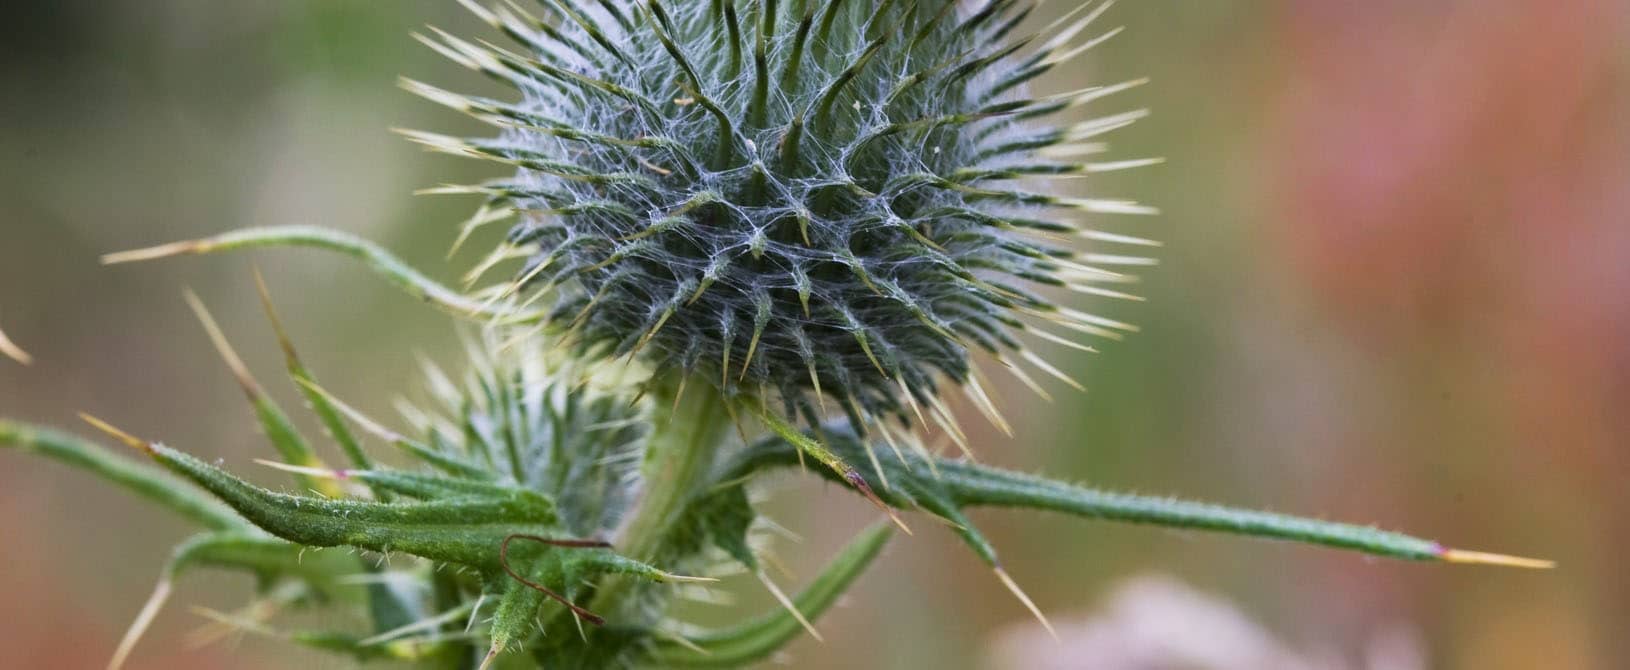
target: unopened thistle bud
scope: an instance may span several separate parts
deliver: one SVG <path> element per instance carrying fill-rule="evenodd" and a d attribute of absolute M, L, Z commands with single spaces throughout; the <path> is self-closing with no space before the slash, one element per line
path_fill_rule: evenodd
<path fill-rule="evenodd" d="M 1024 3 L 806 1 L 578 2 L 545 2 L 542 18 L 515 7 L 472 10 L 519 44 L 518 51 L 438 33 L 423 39 L 451 59 L 515 87 L 520 98 L 513 102 L 463 96 L 408 80 L 409 90 L 503 127 L 496 139 L 463 139 L 408 133 L 431 148 L 514 164 L 514 177 L 477 188 L 494 200 L 485 211 L 519 214 L 507 241 L 529 255 L 520 283 L 553 302 L 549 318 L 584 351 L 643 357 L 656 369 L 702 376 L 729 395 L 779 395 L 788 415 L 814 420 L 829 397 L 858 425 L 868 416 L 907 416 L 907 406 L 934 402 L 945 386 L 970 383 L 974 348 L 1062 377 L 1020 342 L 1021 333 L 1063 342 L 1050 327 L 1111 336 L 1125 325 L 1061 307 L 1034 291 L 1038 285 L 1120 296 L 1095 284 L 1125 277 L 1095 266 L 1072 248 L 1042 240 L 1089 235 L 1062 213 L 1152 213 L 1130 202 L 1058 197 L 1024 183 L 1140 164 L 1074 162 L 1103 148 L 1088 139 L 1137 119 L 1140 111 L 1066 125 L 1048 123 L 1060 112 L 1139 82 L 1032 98 L 1027 84 L 1097 41 L 1074 42 L 1104 6 L 1081 9 L 1029 37 L 1018 32 L 1031 9 Z M 1100 240 L 1140 243 L 1144 240 L 1097 234 Z"/>

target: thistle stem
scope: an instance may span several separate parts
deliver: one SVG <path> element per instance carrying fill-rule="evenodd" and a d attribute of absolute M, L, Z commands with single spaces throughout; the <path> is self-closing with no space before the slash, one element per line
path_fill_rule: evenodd
<path fill-rule="evenodd" d="M 652 394 L 653 417 L 642 469 L 644 488 L 637 506 L 623 527 L 615 544 L 619 553 L 632 559 L 649 562 L 658 559 L 656 554 L 669 531 L 679 521 L 688 498 L 707 481 L 719 446 L 728 434 L 731 422 L 725 398 L 709 383 L 682 384 L 676 379 L 657 382 Z M 614 617 L 630 595 L 635 580 L 620 577 L 609 579 L 592 605 L 598 611 Z"/>

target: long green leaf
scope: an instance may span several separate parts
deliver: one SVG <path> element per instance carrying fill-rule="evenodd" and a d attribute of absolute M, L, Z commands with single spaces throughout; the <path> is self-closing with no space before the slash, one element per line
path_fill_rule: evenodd
<path fill-rule="evenodd" d="M 990 506 L 1049 510 L 1095 519 L 1226 533 L 1320 545 L 1407 560 L 1494 564 L 1534 568 L 1551 567 L 1551 562 L 1448 548 L 1437 542 L 1371 527 L 1167 498 L 1103 491 L 963 461 L 939 459 L 931 463 L 922 456 L 877 448 L 874 462 L 883 470 L 890 485 L 876 493 L 889 504 L 904 509 L 919 509 L 949 520 L 967 543 L 990 565 L 998 565 L 994 548 L 961 513 L 968 506 Z M 797 465 L 797 446 L 778 438 L 761 441 L 740 453 L 720 478 L 731 482 L 763 467 Z M 824 431 L 827 446 L 841 459 L 857 462 L 869 457 L 867 446 L 839 428 Z M 820 475 L 836 481 L 845 481 L 828 469 L 814 468 Z"/>
<path fill-rule="evenodd" d="M 179 255 L 199 254 L 264 247 L 309 247 L 335 251 L 362 261 L 372 270 L 411 295 L 458 315 L 492 318 L 518 322 L 539 320 L 546 314 L 542 311 L 513 311 L 500 304 L 489 304 L 472 298 L 428 278 L 377 244 L 344 232 L 313 226 L 279 226 L 241 229 L 206 238 L 167 244 L 145 249 L 108 254 L 101 258 L 105 265 L 158 259 Z"/>
<path fill-rule="evenodd" d="M 196 488 L 149 466 L 129 460 L 95 444 L 71 435 L 46 428 L 0 419 L 0 445 L 10 446 L 24 452 L 39 454 L 89 472 L 162 506 L 206 528 L 213 530 L 245 530 L 251 525 L 228 507 L 206 496 Z"/>
<path fill-rule="evenodd" d="M 490 570 L 498 568 L 498 548 L 505 537 L 517 534 L 549 535 L 557 531 L 555 509 L 534 496 L 488 497 L 466 497 L 414 503 L 385 503 L 351 500 L 336 500 L 278 493 L 259 488 L 187 454 L 162 445 L 147 443 L 143 449 L 161 464 L 216 495 L 260 528 L 290 541 L 314 547 L 353 546 L 379 552 L 398 551 L 426 558 Z"/>

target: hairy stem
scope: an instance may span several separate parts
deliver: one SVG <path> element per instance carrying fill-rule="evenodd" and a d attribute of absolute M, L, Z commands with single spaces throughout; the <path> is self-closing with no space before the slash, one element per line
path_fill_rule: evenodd
<path fill-rule="evenodd" d="M 712 385 L 700 382 L 688 385 L 670 380 L 659 384 L 652 394 L 652 426 L 642 467 L 643 489 L 638 505 L 624 525 L 615 544 L 622 555 L 641 561 L 653 560 L 662 542 L 679 520 L 695 490 L 706 482 L 720 445 L 728 433 L 731 423 L 726 401 Z M 625 578 L 613 578 L 606 583 L 592 606 L 614 617 L 628 600 L 635 582 Z"/>

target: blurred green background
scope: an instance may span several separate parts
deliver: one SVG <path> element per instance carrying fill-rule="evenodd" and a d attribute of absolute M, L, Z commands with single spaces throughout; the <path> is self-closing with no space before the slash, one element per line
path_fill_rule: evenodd
<path fill-rule="evenodd" d="M 798 641 L 782 661 L 795 668 L 1621 668 L 1630 655 L 1630 249 L 1630 10 L 1619 0 L 1272 1 L 1241 3 L 1152 0 L 1115 6 L 1098 26 L 1129 29 L 1040 85 L 1053 91 L 1150 75 L 1152 84 L 1089 106 L 1093 115 L 1150 107 L 1153 117 L 1111 137 L 1118 158 L 1168 157 L 1167 165 L 1085 180 L 1083 191 L 1159 204 L 1160 218 L 1101 221 L 1103 228 L 1167 242 L 1140 289 L 1149 302 L 1090 305 L 1144 330 L 1094 356 L 1055 355 L 1091 388 L 1084 396 L 1058 387 L 1051 405 L 1018 387 L 999 390 L 1018 436 L 982 429 L 975 442 L 983 460 L 1100 485 L 1382 524 L 1463 546 L 1557 558 L 1560 569 L 1539 573 L 1373 561 L 1331 551 L 1009 513 L 979 514 L 1013 574 L 1060 625 L 1061 644 L 1038 638 L 1026 613 L 955 539 L 920 517 L 822 627 L 829 642 Z M 22 0 L 0 10 L 0 324 L 38 360 L 27 368 L 0 361 L 0 414 L 74 428 L 79 409 L 246 471 L 262 449 L 240 396 L 179 297 L 189 285 L 209 303 L 253 368 L 293 406 L 255 300 L 248 256 L 210 257 L 103 269 L 98 254 L 253 225 L 318 222 L 374 238 L 440 278 L 454 280 L 474 257 L 443 258 L 472 201 L 410 196 L 414 188 L 495 175 L 487 166 L 423 153 L 387 131 L 395 126 L 478 133 L 478 127 L 395 89 L 398 73 L 458 89 L 488 90 L 408 37 L 427 22 L 467 35 L 488 33 L 451 1 Z M 56 464 L 0 452 L 0 667 L 101 667 L 184 529 L 154 510 Z M 415 352 L 454 363 L 455 334 L 446 319 L 333 256 L 283 251 L 256 255 L 308 360 L 336 393 L 379 417 L 417 380 Z M 249 596 L 249 584 L 207 576 L 187 581 L 133 657 L 132 668 L 351 667 L 251 637 L 192 650 L 181 639 L 203 622 L 186 605 L 234 609 Z M 873 513 L 840 491 L 790 481 L 773 495 L 773 517 L 805 537 L 777 552 L 804 577 Z M 769 607 L 755 586 L 741 583 L 740 608 Z M 1037 12 L 1043 18 L 1070 8 L 1054 1 Z"/>

